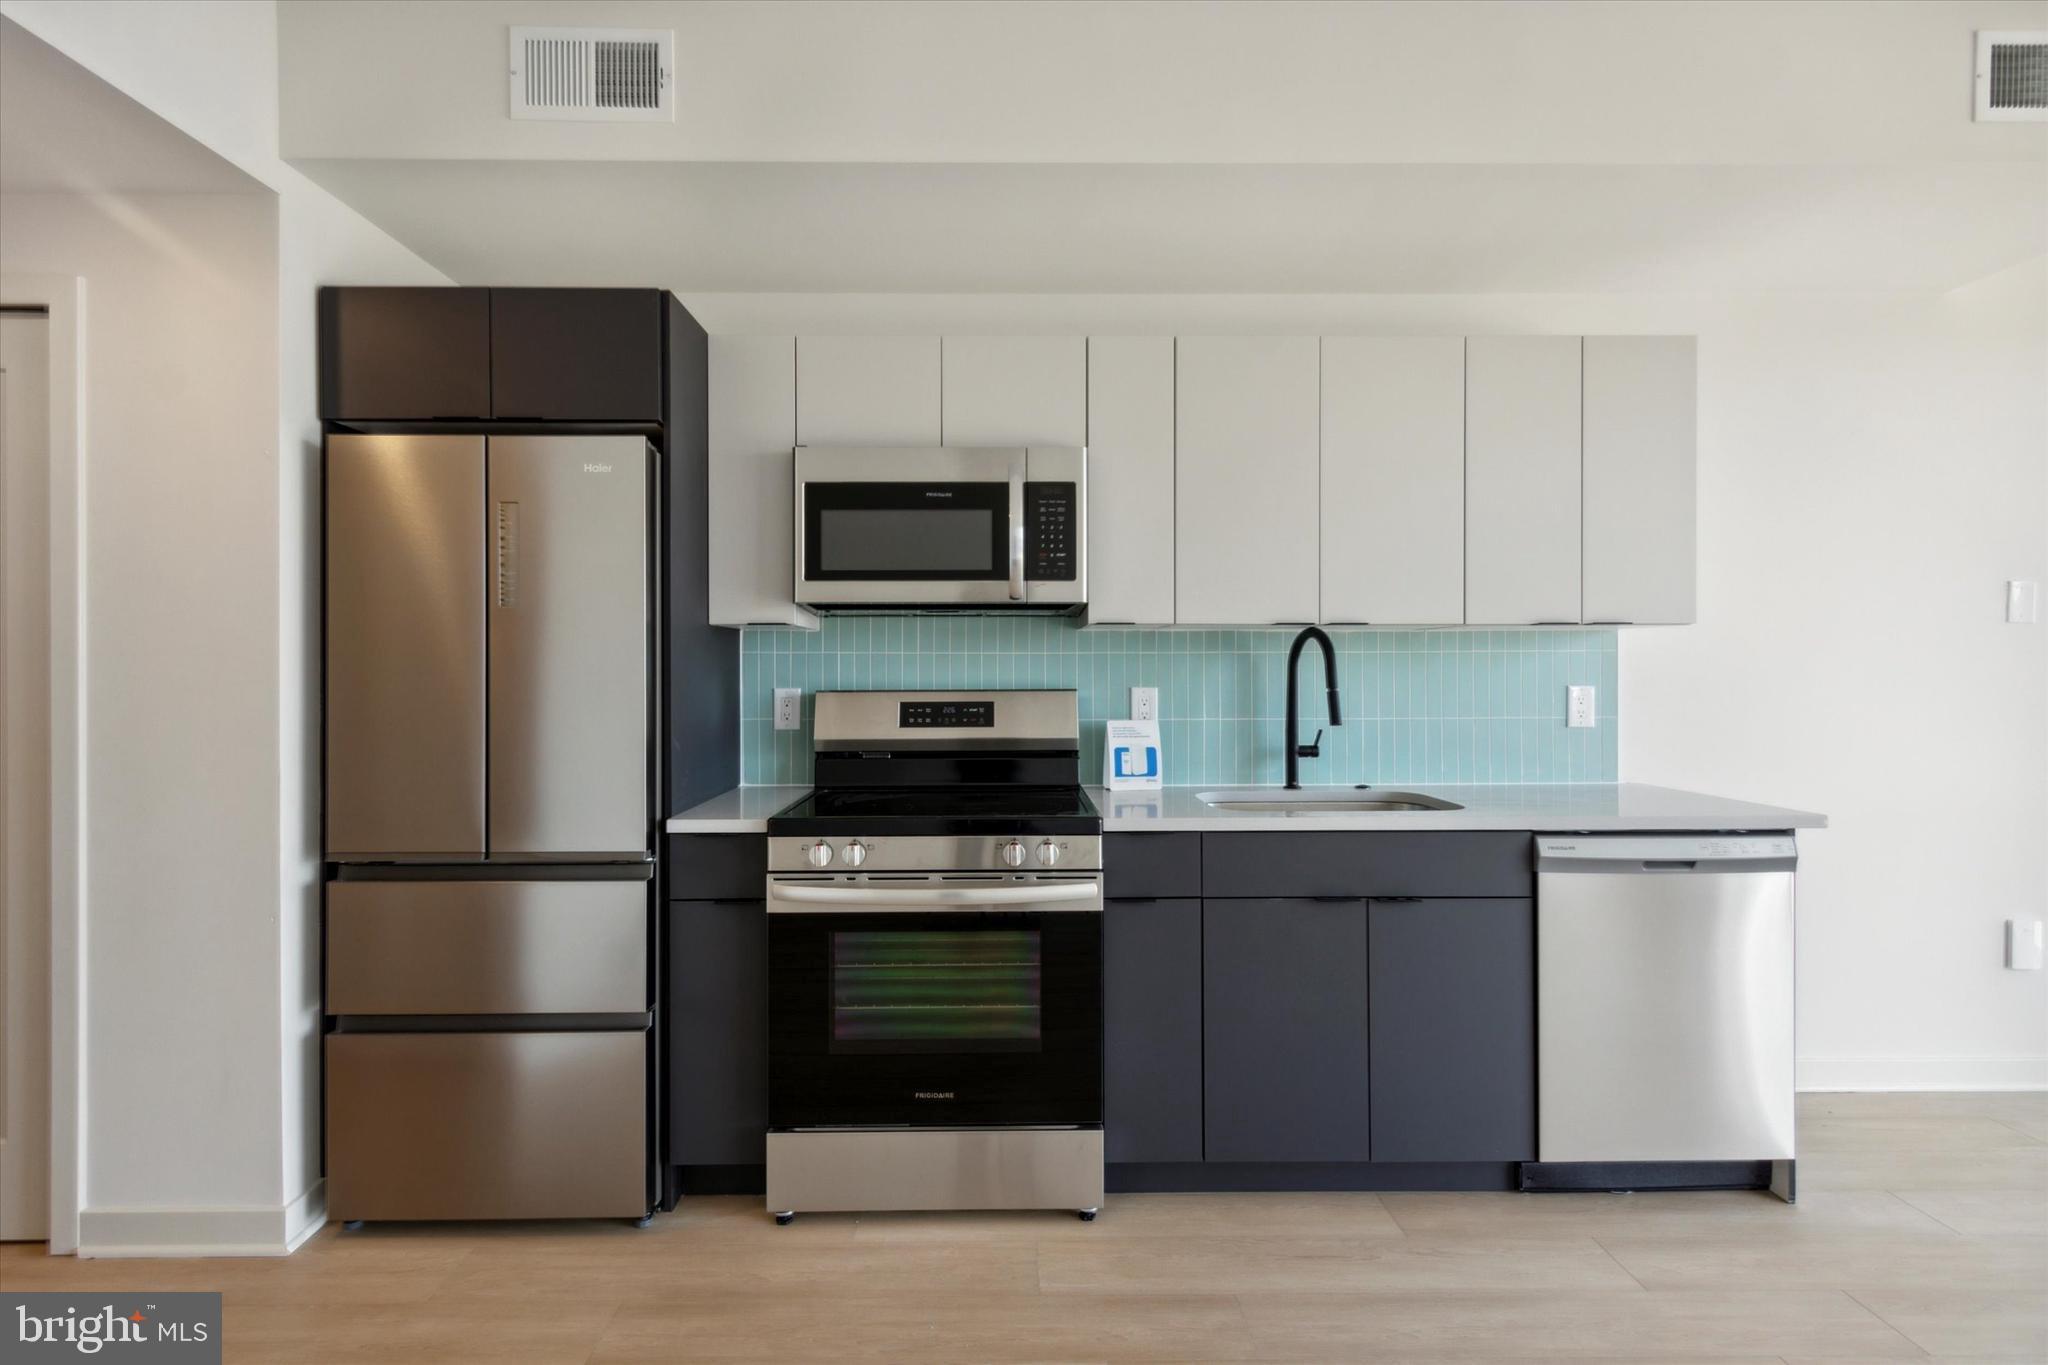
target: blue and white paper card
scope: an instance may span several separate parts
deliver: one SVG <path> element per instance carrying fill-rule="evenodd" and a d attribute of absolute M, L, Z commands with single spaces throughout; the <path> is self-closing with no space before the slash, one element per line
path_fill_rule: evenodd
<path fill-rule="evenodd" d="M 1111 720 L 1106 722 L 1104 787 L 1112 789 L 1160 788 L 1163 781 L 1158 721 Z"/>

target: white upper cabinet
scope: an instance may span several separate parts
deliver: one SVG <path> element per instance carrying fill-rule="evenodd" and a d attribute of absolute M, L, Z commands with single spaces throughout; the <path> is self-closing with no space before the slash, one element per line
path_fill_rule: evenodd
<path fill-rule="evenodd" d="M 1695 620 L 1696 345 L 1692 337 L 1587 337 L 1584 342 L 1583 535 L 1583 619 L 1589 623 L 1686 624 Z"/>
<path fill-rule="evenodd" d="M 1464 621 L 1464 417 L 1465 345 L 1462 338 L 1332 337 L 1322 341 L 1321 424 L 1320 617 L 1332 624 L 1445 625 Z"/>
<path fill-rule="evenodd" d="M 1176 619 L 1179 624 L 1254 625 L 1316 621 L 1318 614 L 1318 506 L 1319 340 L 1313 337 L 1199 337 L 1178 339 L 1176 489 Z M 1095 511 L 1095 515 L 1117 516 L 1114 508 Z"/>
<path fill-rule="evenodd" d="M 717 625 L 779 624 L 815 627 L 816 617 L 793 604 L 793 448 L 795 444 L 796 338 L 712 335 L 708 340 L 708 459 L 710 621 Z"/>
<path fill-rule="evenodd" d="M 1088 537 L 1089 619 L 1092 624 L 1168 625 L 1175 621 L 1174 506 L 1175 468 L 1175 342 L 1168 337 L 1098 337 L 1089 339 L 1087 357 Z"/>
<path fill-rule="evenodd" d="M 949 446 L 1082 446 L 1087 439 L 1087 341 L 1081 337 L 949 337 L 943 339 L 942 388 L 942 444 Z"/>
<path fill-rule="evenodd" d="M 797 443 L 809 446 L 935 446 L 941 444 L 941 346 L 939 337 L 867 336 L 799 337 L 796 382 Z"/>
<path fill-rule="evenodd" d="M 1466 623 L 1474 625 L 1520 625 L 1580 621 L 1581 340 L 1577 337 L 1470 337 L 1467 342 L 1466 397 Z"/>

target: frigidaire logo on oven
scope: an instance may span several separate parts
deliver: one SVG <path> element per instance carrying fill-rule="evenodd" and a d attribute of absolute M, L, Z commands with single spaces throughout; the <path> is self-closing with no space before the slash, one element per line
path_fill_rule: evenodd
<path fill-rule="evenodd" d="M 951 499 L 954 495 L 951 491 L 941 490 L 926 490 L 924 496 L 934 499 Z"/>
<path fill-rule="evenodd" d="M 956 1091 L 916 1091 L 912 1093 L 915 1099 L 922 1100 L 951 1100 L 956 1098 Z"/>

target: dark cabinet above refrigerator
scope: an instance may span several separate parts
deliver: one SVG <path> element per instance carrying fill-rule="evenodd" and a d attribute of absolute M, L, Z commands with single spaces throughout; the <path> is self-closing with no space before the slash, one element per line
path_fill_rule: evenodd
<path fill-rule="evenodd" d="M 334 287 L 320 291 L 322 418 L 342 422 L 412 422 L 433 420 L 657 423 L 663 421 L 663 293 L 652 289 L 383 287 Z"/>
<path fill-rule="evenodd" d="M 649 289 L 506 289 L 491 289 L 491 383 L 493 416 L 500 420 L 593 420 L 659 422 L 662 418 L 662 353 L 660 292 Z"/>
<path fill-rule="evenodd" d="M 488 418 L 491 414 L 491 290 L 476 288 L 349 287 L 321 289 L 319 296 L 320 358 L 320 413 L 323 419 L 412 421 Z"/>

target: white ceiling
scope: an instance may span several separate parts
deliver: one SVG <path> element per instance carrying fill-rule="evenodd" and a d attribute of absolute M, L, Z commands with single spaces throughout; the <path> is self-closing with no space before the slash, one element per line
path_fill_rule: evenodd
<path fill-rule="evenodd" d="M 266 192 L 263 185 L 10 20 L 0 19 L 0 192 L 221 193 Z"/>
<path fill-rule="evenodd" d="M 1468 293 L 1942 290 L 2048 251 L 2048 127 L 1970 121 L 1972 29 L 2039 23 L 2039 0 L 1956 0 L 1952 3 L 1204 3 L 642 3 L 481 0 L 432 6 L 298 0 L 279 10 L 285 156 L 455 279 L 480 282 L 663 284 L 680 292 Z M 513 122 L 506 115 L 505 26 L 530 22 L 675 28 L 680 82 L 675 124 Z"/>

